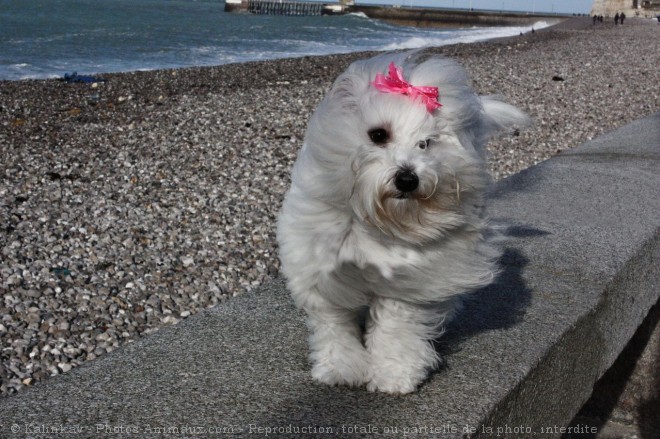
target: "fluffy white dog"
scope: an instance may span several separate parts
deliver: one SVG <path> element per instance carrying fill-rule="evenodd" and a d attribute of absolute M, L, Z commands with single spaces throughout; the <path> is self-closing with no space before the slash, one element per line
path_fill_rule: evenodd
<path fill-rule="evenodd" d="M 482 197 L 489 181 L 484 162 L 484 144 L 496 131 L 526 122 L 526 116 L 517 109 L 493 98 L 476 95 L 463 68 L 449 59 L 407 52 L 383 55 L 354 63 L 338 78 L 311 118 L 304 144 L 293 169 L 292 184 L 279 217 L 278 238 L 283 271 L 295 301 L 308 315 L 313 378 L 325 384 L 358 386 L 366 384 L 368 390 L 395 393 L 413 392 L 440 360 L 431 342 L 441 334 L 441 325 L 451 317 L 459 303 L 456 297 L 491 283 L 495 273 L 494 262 L 498 254 L 485 238 L 486 224 Z M 365 305 L 370 309 L 364 332 L 357 315 Z"/>

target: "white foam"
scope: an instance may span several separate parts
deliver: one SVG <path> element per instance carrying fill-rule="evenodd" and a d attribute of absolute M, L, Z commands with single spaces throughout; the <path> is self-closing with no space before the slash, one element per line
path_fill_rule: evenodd
<path fill-rule="evenodd" d="M 507 27 L 489 27 L 485 28 L 475 27 L 468 29 L 449 31 L 432 31 L 424 36 L 414 36 L 382 46 L 379 50 L 384 51 L 421 48 L 448 45 L 460 43 L 470 43 L 504 37 L 508 37 L 530 32 L 533 29 L 537 30 L 551 25 L 544 21 L 540 21 L 531 26 Z"/>

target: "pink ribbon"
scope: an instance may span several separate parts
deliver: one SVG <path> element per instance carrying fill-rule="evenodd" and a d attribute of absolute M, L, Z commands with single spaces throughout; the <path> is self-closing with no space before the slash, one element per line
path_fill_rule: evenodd
<path fill-rule="evenodd" d="M 442 106 L 438 101 L 439 95 L 438 87 L 420 86 L 413 86 L 404 80 L 402 69 L 392 62 L 389 66 L 389 71 L 387 77 L 381 73 L 377 74 L 373 84 L 379 91 L 389 93 L 401 94 L 412 97 L 414 99 L 419 99 L 425 104 L 428 111 L 432 112 L 436 109 Z"/>

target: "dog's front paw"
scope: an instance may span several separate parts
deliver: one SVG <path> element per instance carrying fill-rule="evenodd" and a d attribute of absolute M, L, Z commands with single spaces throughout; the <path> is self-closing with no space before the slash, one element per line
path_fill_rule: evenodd
<path fill-rule="evenodd" d="M 367 390 L 371 392 L 382 392 L 392 394 L 407 394 L 415 391 L 422 380 L 405 373 L 400 373 L 398 374 L 387 375 L 381 374 L 374 374 L 367 385 Z"/>
<path fill-rule="evenodd" d="M 361 386 L 368 382 L 370 377 L 369 366 L 366 356 L 355 356 L 337 357 L 317 359 L 312 369 L 312 377 L 319 382 L 330 385 L 345 385 L 355 387 Z"/>

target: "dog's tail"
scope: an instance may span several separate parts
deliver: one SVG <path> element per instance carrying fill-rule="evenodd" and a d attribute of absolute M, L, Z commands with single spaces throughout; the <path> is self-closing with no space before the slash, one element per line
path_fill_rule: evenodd
<path fill-rule="evenodd" d="M 490 138 L 501 132 L 525 127 L 531 125 L 532 121 L 530 117 L 518 108 L 504 102 L 495 96 L 485 96 L 481 98 L 483 109 L 483 134 L 486 138 Z"/>

